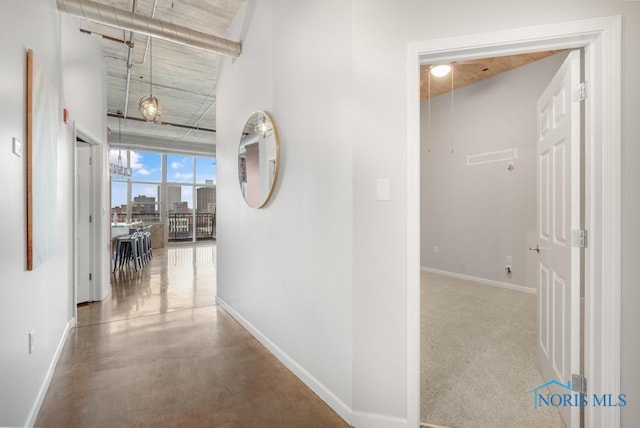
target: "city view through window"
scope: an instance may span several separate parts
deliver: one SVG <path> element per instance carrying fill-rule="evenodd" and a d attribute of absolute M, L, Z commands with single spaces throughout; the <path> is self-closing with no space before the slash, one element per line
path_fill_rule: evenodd
<path fill-rule="evenodd" d="M 130 169 L 131 176 L 111 175 L 111 206 L 112 226 L 124 228 L 152 224 L 162 229 L 168 241 L 191 241 L 215 238 L 216 190 L 216 158 L 126 150 L 112 149 L 110 153 L 110 162 Z"/>

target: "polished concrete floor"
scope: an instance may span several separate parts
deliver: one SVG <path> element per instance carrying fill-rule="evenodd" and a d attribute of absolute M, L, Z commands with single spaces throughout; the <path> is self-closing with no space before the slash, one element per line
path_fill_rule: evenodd
<path fill-rule="evenodd" d="M 112 293 L 105 301 L 78 307 L 77 327 L 70 333 L 35 425 L 49 427 L 347 427 L 346 423 L 222 309 L 215 305 L 215 244 L 175 246 L 155 251 L 153 260 L 141 272 L 123 271 L 112 275 Z"/>

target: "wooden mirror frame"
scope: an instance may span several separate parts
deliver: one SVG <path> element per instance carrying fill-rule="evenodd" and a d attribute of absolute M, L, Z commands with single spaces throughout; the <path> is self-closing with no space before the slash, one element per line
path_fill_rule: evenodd
<path fill-rule="evenodd" d="M 274 192 L 279 174 L 280 164 L 280 147 L 279 136 L 275 122 L 269 113 L 262 111 L 255 111 L 249 117 L 245 123 L 240 139 L 238 147 L 238 176 L 242 197 L 250 208 L 264 208 L 270 200 Z M 245 159 L 244 174 L 242 172 L 242 157 L 241 155 L 244 145 L 243 143 L 247 136 L 259 133 L 255 130 L 256 124 L 261 120 L 265 120 L 271 128 L 267 130 L 272 133 L 266 137 L 261 137 L 266 140 L 273 139 L 275 159 L 268 158 L 267 162 L 275 161 L 272 174 L 269 169 L 267 172 L 271 179 L 266 194 L 260 193 L 260 199 L 255 202 L 247 198 L 246 188 L 243 188 L 243 183 L 247 183 L 246 179 L 247 171 Z M 262 179 L 263 173 L 258 164 L 258 173 Z M 269 168 L 269 163 L 265 167 Z M 256 138 L 260 139 L 259 134 Z M 262 189 L 262 182 L 260 186 Z"/>

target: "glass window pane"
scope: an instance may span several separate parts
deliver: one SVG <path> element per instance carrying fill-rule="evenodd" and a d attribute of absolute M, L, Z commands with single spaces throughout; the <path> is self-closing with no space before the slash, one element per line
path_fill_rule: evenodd
<path fill-rule="evenodd" d="M 216 187 L 198 187 L 196 190 L 196 212 L 209 213 L 215 213 L 216 201 Z"/>
<path fill-rule="evenodd" d="M 193 156 L 173 155 L 167 155 L 167 182 L 192 183 L 194 178 L 193 169 Z"/>
<path fill-rule="evenodd" d="M 193 186 L 167 185 L 167 211 L 170 212 L 187 213 L 192 212 L 193 204 Z"/>
<path fill-rule="evenodd" d="M 192 212 L 193 200 L 193 186 L 168 185 L 167 189 L 168 231 L 168 239 L 170 242 L 181 241 L 191 241 L 193 237 L 193 216 Z"/>
<path fill-rule="evenodd" d="M 111 189 L 111 210 L 112 222 L 122 222 L 126 221 L 127 188 L 127 182 L 112 182 Z"/>
<path fill-rule="evenodd" d="M 131 217 L 132 221 L 142 221 L 146 223 L 152 223 L 159 222 L 160 213 L 158 207 L 159 199 L 160 185 L 135 183 L 132 183 L 132 198 Z"/>
<path fill-rule="evenodd" d="M 197 187 L 196 192 L 196 240 L 201 240 L 214 239 L 216 231 L 215 232 L 216 218 L 216 187 L 205 186 L 207 187 Z"/>
<path fill-rule="evenodd" d="M 216 182 L 216 158 L 200 157 L 196 157 L 196 183 L 201 184 L 214 185 Z"/>
<path fill-rule="evenodd" d="M 130 160 L 132 171 L 132 180 L 145 181 L 160 182 L 162 177 L 161 164 L 161 154 L 155 153 L 135 151 L 130 151 Z"/>

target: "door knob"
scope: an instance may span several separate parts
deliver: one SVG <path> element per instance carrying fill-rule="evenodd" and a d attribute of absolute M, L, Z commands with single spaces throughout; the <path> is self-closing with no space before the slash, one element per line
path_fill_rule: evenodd
<path fill-rule="evenodd" d="M 537 251 L 535 252 L 540 253 L 540 249 L 539 245 L 534 246 L 536 247 L 529 247 L 529 250 L 533 251 Z"/>

